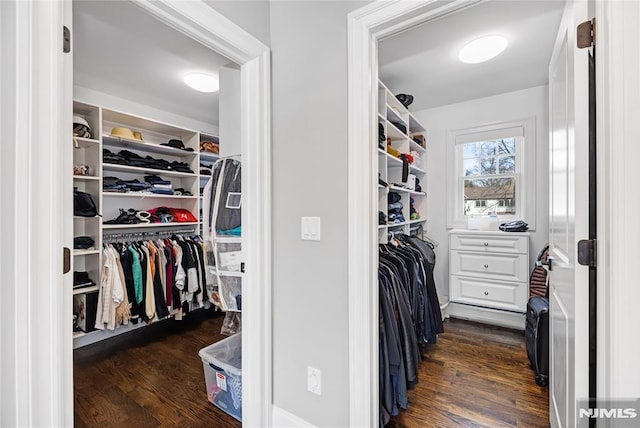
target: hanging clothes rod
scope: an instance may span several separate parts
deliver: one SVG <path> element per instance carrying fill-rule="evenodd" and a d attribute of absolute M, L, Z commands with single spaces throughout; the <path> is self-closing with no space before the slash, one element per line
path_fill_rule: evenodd
<path fill-rule="evenodd" d="M 106 242 L 116 241 L 120 239 L 124 239 L 133 240 L 140 239 L 140 240 L 152 237 L 166 237 L 174 235 L 185 234 L 195 234 L 195 228 L 193 229 L 187 229 L 169 230 L 157 231 L 135 232 L 126 233 L 110 234 L 105 235 L 103 240 Z"/>

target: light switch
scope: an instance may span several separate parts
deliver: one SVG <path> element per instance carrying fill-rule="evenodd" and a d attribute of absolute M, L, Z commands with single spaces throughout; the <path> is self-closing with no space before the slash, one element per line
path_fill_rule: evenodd
<path fill-rule="evenodd" d="M 320 217 L 301 217 L 301 240 L 312 240 L 319 241 L 321 237 L 321 224 Z"/>

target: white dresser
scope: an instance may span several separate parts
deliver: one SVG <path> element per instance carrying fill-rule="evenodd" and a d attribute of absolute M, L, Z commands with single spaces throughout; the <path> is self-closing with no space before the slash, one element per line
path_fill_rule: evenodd
<path fill-rule="evenodd" d="M 526 308 L 529 292 L 529 232 L 515 233 L 496 231 L 452 230 L 449 235 L 450 252 L 449 263 L 449 279 L 450 303 L 447 311 L 450 316 L 515 328 L 524 330 Z"/>

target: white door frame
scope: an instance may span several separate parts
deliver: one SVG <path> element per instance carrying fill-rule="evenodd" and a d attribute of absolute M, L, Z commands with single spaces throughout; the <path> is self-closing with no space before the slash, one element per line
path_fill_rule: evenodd
<path fill-rule="evenodd" d="M 2 56 L 0 82 L 3 96 L 0 103 L 2 154 L 0 158 L 0 217 L 1 245 L 0 270 L 3 280 L 3 309 L 0 313 L 0 341 L 3 351 L 0 355 L 0 426 L 73 426 L 72 363 L 72 332 L 70 326 L 70 294 L 63 290 L 62 249 L 65 238 L 62 233 L 64 183 L 63 156 L 69 155 L 69 126 L 64 126 L 65 106 L 71 103 L 65 98 L 62 48 L 63 2 L 24 2 L 0 2 Z M 243 246 L 247 270 L 243 283 L 243 412 L 243 423 L 249 426 L 269 426 L 271 422 L 272 391 L 271 310 L 271 224 L 270 49 L 202 1 L 178 2 L 167 0 L 149 2 L 134 0 L 136 4 L 160 20 L 241 65 L 242 75 L 242 142 L 243 164 Z"/>
<path fill-rule="evenodd" d="M 377 244 L 377 145 L 372 143 L 377 140 L 377 82 L 378 78 L 377 49 L 378 40 L 460 9 L 477 4 L 478 0 L 458 0 L 448 3 L 436 0 L 401 2 L 375 2 L 348 14 L 348 99 L 349 121 L 348 156 L 349 173 L 348 178 L 348 223 L 349 273 L 349 387 L 350 427 L 377 427 L 379 422 L 378 351 L 378 310 L 377 267 L 378 263 Z"/>
<path fill-rule="evenodd" d="M 596 38 L 599 44 L 596 78 L 598 118 L 598 225 L 599 241 L 598 293 L 599 305 L 598 332 L 598 393 L 600 397 L 621 397 L 624 392 L 630 397 L 629 379 L 640 379 L 640 368 L 626 357 L 640 353 L 638 341 L 629 340 L 627 326 L 640 323 L 640 313 L 635 307 L 640 299 L 636 268 L 640 253 L 634 231 L 638 230 L 637 213 L 640 209 L 640 199 L 630 197 L 633 192 L 623 185 L 634 183 L 637 167 L 621 168 L 640 157 L 637 142 L 640 138 L 637 122 L 630 114 L 638 109 L 636 71 L 640 71 L 635 43 L 624 43 L 625 40 L 638 40 L 639 31 L 634 23 L 640 18 L 640 7 L 633 2 L 615 2 L 597 1 L 595 11 L 597 21 Z M 377 44 L 378 40 L 457 9 L 474 5 L 476 1 L 457 1 L 443 5 L 437 0 L 427 0 L 419 2 L 375 2 L 348 14 L 348 47 L 349 132 L 348 149 L 349 179 L 349 302 L 350 426 L 378 426 L 378 318 L 377 267 L 377 206 L 376 147 L 372 142 L 377 140 Z M 625 205 L 631 209 L 620 210 Z M 624 91 L 630 86 L 636 89 Z"/>
<path fill-rule="evenodd" d="M 637 95 L 640 89 L 637 77 L 640 72 L 640 59 L 634 42 L 640 39 L 640 29 L 635 25 L 640 17 L 640 4 L 632 2 L 595 1 L 596 25 L 596 79 L 598 206 L 597 220 L 598 240 L 598 321 L 598 369 L 597 382 L 598 396 L 605 399 L 616 399 L 640 397 L 640 367 L 636 361 L 640 351 L 640 341 L 630 339 L 631 327 L 640 325 L 640 312 L 637 307 L 640 296 L 637 275 L 640 252 L 637 241 L 640 231 L 637 215 L 640 209 L 640 199 L 631 197 L 637 169 L 636 160 L 640 155 L 640 127 L 637 120 L 637 112 L 640 108 L 640 100 Z M 598 421 L 605 426 L 616 426 L 614 421 Z"/>

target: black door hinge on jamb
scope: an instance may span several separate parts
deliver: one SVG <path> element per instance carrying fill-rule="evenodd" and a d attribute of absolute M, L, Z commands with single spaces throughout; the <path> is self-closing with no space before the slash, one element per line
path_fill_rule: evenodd
<path fill-rule="evenodd" d="M 594 45 L 595 31 L 595 17 L 592 20 L 584 22 L 578 25 L 576 33 L 576 41 L 577 47 L 581 49 L 590 47 Z"/>
<path fill-rule="evenodd" d="M 63 26 L 63 52 L 68 54 L 71 50 L 71 36 L 70 31 L 67 26 Z"/>
<path fill-rule="evenodd" d="M 597 267 L 597 239 L 592 239 L 590 240 L 582 240 L 578 241 L 578 262 L 580 265 L 592 267 Z"/>

